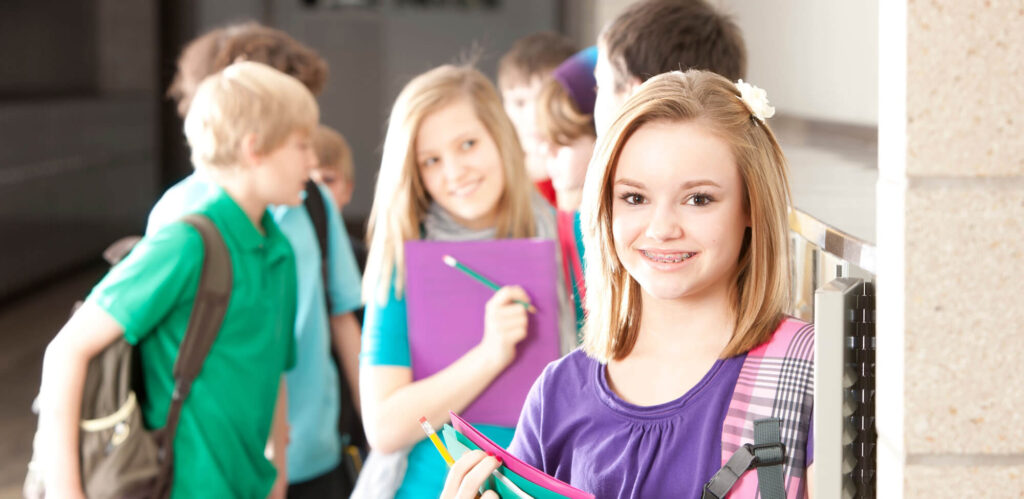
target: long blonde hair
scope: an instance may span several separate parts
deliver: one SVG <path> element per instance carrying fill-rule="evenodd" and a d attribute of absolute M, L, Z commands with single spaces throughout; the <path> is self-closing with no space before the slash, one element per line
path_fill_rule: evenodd
<path fill-rule="evenodd" d="M 523 152 L 512 124 L 505 112 L 499 95 L 486 76 L 469 66 L 444 65 L 417 76 L 407 84 L 399 95 L 391 112 L 373 204 L 369 219 L 367 238 L 370 246 L 363 284 L 363 300 L 367 303 L 386 300 L 388 290 L 394 280 L 394 297 L 400 297 L 404 286 L 404 241 L 421 238 L 421 225 L 431 201 L 421 179 L 415 156 L 415 139 L 420 125 L 428 115 L 460 99 L 466 99 L 496 144 L 503 166 L 505 188 L 498 205 L 497 237 L 533 237 L 536 231 L 530 198 L 531 184 L 525 171 Z"/>
<path fill-rule="evenodd" d="M 586 273 L 588 317 L 584 329 L 584 350 L 602 362 L 625 358 L 635 345 L 640 326 L 641 296 L 640 286 L 625 270 L 615 250 L 612 229 L 612 189 L 616 165 L 625 143 L 643 125 L 654 122 L 696 122 L 714 132 L 729 144 L 743 181 L 751 224 L 740 253 L 735 275 L 734 303 L 737 319 L 734 335 L 722 353 L 723 358 L 745 353 L 770 338 L 789 307 L 788 212 L 790 195 L 785 158 L 771 130 L 751 115 L 734 84 L 711 72 L 692 70 L 662 74 L 650 79 L 626 102 L 609 131 L 600 138 L 587 174 L 581 206 L 584 245 L 588 263 Z"/>

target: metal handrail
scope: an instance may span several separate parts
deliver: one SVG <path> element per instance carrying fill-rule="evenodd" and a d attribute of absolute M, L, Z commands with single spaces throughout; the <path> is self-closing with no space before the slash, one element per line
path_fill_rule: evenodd
<path fill-rule="evenodd" d="M 870 243 L 832 227 L 811 215 L 796 208 L 791 208 L 789 215 L 789 226 L 791 231 L 798 234 L 822 250 L 840 259 L 850 263 L 872 274 L 876 274 L 876 248 Z"/>
<path fill-rule="evenodd" d="M 874 426 L 875 404 L 875 300 L 873 283 L 876 278 L 876 246 L 839 230 L 794 207 L 789 214 L 793 303 L 792 313 L 801 319 L 814 322 L 816 330 L 815 353 L 815 432 L 816 444 L 815 489 L 826 496 L 847 499 L 875 498 L 877 463 L 873 455 L 877 440 Z"/>

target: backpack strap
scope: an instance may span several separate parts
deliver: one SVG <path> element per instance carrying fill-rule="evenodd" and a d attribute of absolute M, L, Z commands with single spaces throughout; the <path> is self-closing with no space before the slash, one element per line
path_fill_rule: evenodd
<path fill-rule="evenodd" d="M 331 306 L 328 283 L 329 269 L 329 253 L 327 213 L 327 205 L 319 188 L 314 181 L 308 180 L 306 187 L 307 194 L 304 204 L 311 219 L 315 230 L 321 257 L 321 276 L 324 288 L 324 294 L 327 306 L 328 316 L 331 312 Z"/>
<path fill-rule="evenodd" d="M 777 418 L 770 418 L 755 421 L 755 444 L 753 448 L 756 459 L 755 467 L 758 475 L 758 488 L 762 499 L 786 499 L 786 493 L 784 488 L 783 467 L 785 460 L 785 447 L 781 439 L 781 420 Z"/>
<path fill-rule="evenodd" d="M 806 449 L 812 424 L 814 372 L 814 326 L 792 318 L 784 318 L 769 339 L 746 354 L 722 428 L 722 463 L 726 464 L 747 445 L 757 446 L 759 437 L 770 443 L 777 438 L 785 447 L 785 454 L 781 469 L 782 479 L 773 470 L 768 473 L 749 473 L 737 478 L 729 491 L 735 497 L 757 497 L 762 480 L 781 482 L 789 499 L 803 498 L 806 488 Z M 775 431 L 781 437 L 758 435 L 759 421 L 771 417 L 780 421 Z"/>
<path fill-rule="evenodd" d="M 705 485 L 703 489 L 702 499 L 723 499 L 743 474 L 752 469 L 758 469 L 758 490 L 762 499 L 785 499 L 786 495 L 783 483 L 782 466 L 785 460 L 785 446 L 781 440 L 781 420 L 777 418 L 768 418 L 755 421 L 755 444 L 746 444 L 738 449 L 728 461 Z"/>
<path fill-rule="evenodd" d="M 203 241 L 204 257 L 200 279 L 186 331 L 173 368 L 174 388 L 165 425 L 161 431 L 160 454 L 162 469 L 160 480 L 165 487 L 169 483 L 173 461 L 173 443 L 183 404 L 190 392 L 193 382 L 198 375 L 220 329 L 228 306 L 233 280 L 230 254 L 218 229 L 207 216 L 191 213 L 181 219 L 198 230 Z"/>
<path fill-rule="evenodd" d="M 107 261 L 109 265 L 113 266 L 120 262 L 134 247 L 141 239 L 141 236 L 127 236 L 119 239 L 106 248 L 103 253 L 103 258 Z"/>

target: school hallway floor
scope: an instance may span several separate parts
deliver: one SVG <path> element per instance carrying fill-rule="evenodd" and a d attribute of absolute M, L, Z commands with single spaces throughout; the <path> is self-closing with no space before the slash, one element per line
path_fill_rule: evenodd
<path fill-rule="evenodd" d="M 30 408 L 39 386 L 43 353 L 47 344 L 67 318 L 71 305 L 85 295 L 106 270 L 105 266 L 99 264 L 70 273 L 0 305 L 0 393 L 5 401 L 0 404 L 0 499 L 19 499 L 37 419 Z M 875 195 L 877 149 L 873 136 L 865 130 L 852 130 L 782 118 L 770 121 L 790 162 L 793 196 L 797 207 L 844 231 L 873 243 L 875 228 Z"/>
<path fill-rule="evenodd" d="M 30 409 L 39 387 L 43 355 L 46 345 L 67 319 L 70 308 L 76 300 L 81 299 L 106 270 L 104 266 L 98 265 L 78 271 L 0 306 L 0 395 L 5 400 L 0 406 L 0 499 L 13 499 L 22 497 L 21 488 L 25 475 L 27 462 L 31 453 L 32 438 L 36 427 L 36 417 Z"/>

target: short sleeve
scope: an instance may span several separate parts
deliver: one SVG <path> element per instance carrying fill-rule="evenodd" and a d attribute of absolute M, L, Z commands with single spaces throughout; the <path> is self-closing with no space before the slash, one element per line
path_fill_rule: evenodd
<path fill-rule="evenodd" d="M 377 300 L 370 300 L 365 309 L 362 336 L 362 348 L 360 356 L 361 363 L 367 365 L 386 365 L 406 367 L 411 367 L 411 363 L 406 308 L 404 296 L 400 298 L 394 297 L 394 279 L 389 287 L 386 301 L 382 304 Z"/>
<path fill-rule="evenodd" d="M 543 413 L 543 386 L 550 367 L 549 365 L 533 384 L 528 394 L 519 418 L 513 440 L 507 449 L 510 453 L 533 467 L 543 470 L 543 450 L 541 442 L 541 433 Z"/>
<path fill-rule="evenodd" d="M 144 237 L 121 263 L 115 266 L 92 291 L 87 299 L 109 313 L 125 330 L 125 338 L 129 343 L 136 344 L 152 331 L 176 307 L 186 305 L 190 306 L 195 294 L 204 255 L 202 240 L 198 232 L 186 223 L 178 222 L 166 226 L 150 236 Z"/>
<path fill-rule="evenodd" d="M 324 187 L 318 186 L 321 191 L 327 213 L 329 255 L 328 259 L 329 271 L 328 278 L 329 294 L 331 306 L 330 315 L 338 315 L 350 312 L 359 308 L 361 304 L 361 276 L 352 247 L 351 242 L 342 222 L 339 212 L 332 197 Z"/>

